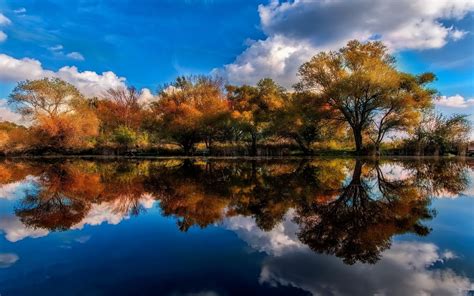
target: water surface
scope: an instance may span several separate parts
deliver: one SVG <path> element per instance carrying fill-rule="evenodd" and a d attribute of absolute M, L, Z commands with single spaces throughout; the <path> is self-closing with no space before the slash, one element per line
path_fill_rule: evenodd
<path fill-rule="evenodd" d="M 391 160 L 319 159 L 263 160 L 173 159 L 110 161 L 106 160 L 53 159 L 49 160 L 5 160 L 0 162 L 0 295 L 9 295 L 356 295 L 466 295 L 473 289 L 474 275 L 474 161 L 467 159 L 419 159 Z"/>

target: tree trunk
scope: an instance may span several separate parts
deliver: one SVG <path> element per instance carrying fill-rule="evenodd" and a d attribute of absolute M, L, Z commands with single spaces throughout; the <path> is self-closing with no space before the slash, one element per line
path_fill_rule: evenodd
<path fill-rule="evenodd" d="M 253 134 L 252 135 L 251 152 L 251 156 L 256 156 L 257 154 L 257 136 Z"/>
<path fill-rule="evenodd" d="M 312 149 L 310 148 L 310 144 L 306 144 L 299 136 L 295 136 L 294 138 L 296 142 L 299 146 L 302 151 L 303 151 L 304 155 L 312 155 Z"/>
<path fill-rule="evenodd" d="M 374 145 L 375 153 L 376 156 L 380 156 L 381 152 L 380 154 L 380 148 L 381 144 L 380 142 L 376 142 Z"/>
<path fill-rule="evenodd" d="M 180 145 L 182 145 L 184 152 L 185 155 L 188 156 L 189 156 L 194 144 L 193 145 L 192 141 L 185 141 Z"/>
<path fill-rule="evenodd" d="M 208 150 L 209 155 L 213 154 L 212 153 L 213 144 L 212 137 L 209 137 L 207 141 L 206 142 L 206 146 L 208 147 L 206 147 Z"/>
<path fill-rule="evenodd" d="M 353 127 L 352 129 L 353 131 L 354 139 L 356 147 L 356 154 L 358 155 L 362 155 L 363 153 L 363 148 L 362 133 L 360 128 L 357 128 Z"/>

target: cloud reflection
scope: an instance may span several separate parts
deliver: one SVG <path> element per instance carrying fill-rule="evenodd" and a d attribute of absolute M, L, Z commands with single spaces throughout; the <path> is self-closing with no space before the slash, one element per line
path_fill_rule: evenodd
<path fill-rule="evenodd" d="M 262 284 L 290 286 L 297 287 L 316 295 L 458 295 L 470 289 L 472 282 L 466 277 L 455 274 L 452 270 L 435 268 L 434 264 L 442 266 L 447 260 L 452 260 L 456 256 L 448 250 L 443 252 L 435 245 L 431 243 L 409 242 L 394 242 L 390 248 L 382 253 L 381 260 L 376 264 L 367 264 L 359 263 L 349 266 L 344 264 L 342 260 L 334 256 L 315 253 L 298 241 L 292 230 L 297 227 L 293 221 L 291 212 L 279 225 L 269 232 L 262 231 L 250 219 L 242 217 L 234 217 L 227 219 L 224 223 L 225 227 L 236 232 L 238 236 L 256 250 L 267 253 L 268 257 L 264 260 L 259 279 Z"/>

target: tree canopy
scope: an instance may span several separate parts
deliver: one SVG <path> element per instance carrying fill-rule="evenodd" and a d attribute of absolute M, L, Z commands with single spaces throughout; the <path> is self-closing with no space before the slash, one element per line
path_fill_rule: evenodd
<path fill-rule="evenodd" d="M 379 41 L 361 42 L 353 40 L 338 51 L 320 52 L 300 67 L 298 73 L 299 82 L 289 91 L 270 78 L 263 78 L 254 85 L 228 85 L 222 78 L 204 75 L 181 76 L 159 88 L 151 100 L 142 100 L 140 91 L 132 86 L 109 89 L 98 97 L 86 98 L 72 85 L 58 78 L 20 81 L 9 96 L 10 106 L 29 120 L 29 127 L 3 128 L 0 132 L 0 148 L 2 153 L 21 153 L 30 151 L 36 153 L 66 153 L 82 152 L 114 154 L 133 153 L 182 153 L 189 155 L 199 152 L 210 155 L 252 155 L 313 154 L 326 149 L 354 150 L 358 154 L 380 154 L 388 146 L 386 139 L 396 135 L 404 135 L 403 141 L 390 143 L 391 153 L 428 154 L 465 153 L 471 130 L 471 124 L 465 115 L 446 116 L 434 113 L 433 103 L 437 93 L 430 85 L 436 78 L 433 73 L 410 74 L 397 69 L 395 60 L 385 45 Z"/>

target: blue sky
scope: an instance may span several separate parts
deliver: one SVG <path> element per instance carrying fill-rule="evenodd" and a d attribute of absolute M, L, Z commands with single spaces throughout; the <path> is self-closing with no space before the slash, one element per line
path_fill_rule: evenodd
<path fill-rule="evenodd" d="M 259 78 L 270 76 L 288 88 L 296 81 L 296 70 L 300 64 L 321 50 L 337 49 L 351 39 L 379 39 L 387 43 L 397 58 L 400 69 L 415 73 L 433 71 L 439 76 L 435 86 L 444 97 L 436 107 L 446 113 L 474 113 L 474 3 L 470 0 L 410 0 L 388 1 L 358 0 L 354 2 L 296 0 L 292 1 L 174 0 L 153 1 L 149 0 L 130 1 L 80 0 L 38 0 L 10 1 L 0 0 L 0 97 L 6 98 L 17 81 L 45 76 L 58 76 L 74 84 L 88 95 L 99 95 L 105 88 L 126 84 L 150 91 L 182 74 L 220 74 L 233 83 L 255 83 Z M 0 99 L 0 112 L 6 118 L 13 116 L 4 113 L 7 107 Z"/>

